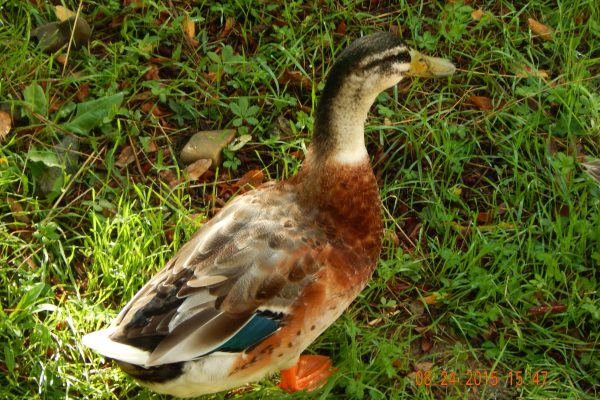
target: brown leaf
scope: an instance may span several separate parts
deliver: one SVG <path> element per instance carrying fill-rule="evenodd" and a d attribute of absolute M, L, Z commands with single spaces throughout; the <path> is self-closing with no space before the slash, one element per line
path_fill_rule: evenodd
<path fill-rule="evenodd" d="M 433 294 L 427 296 L 423 298 L 424 302 L 428 305 L 432 305 L 436 304 L 437 300 L 437 296 L 434 292 Z"/>
<path fill-rule="evenodd" d="M 11 197 L 7 197 L 6 200 L 9 206 L 15 220 L 27 224 L 29 224 L 31 221 L 29 217 L 25 211 L 22 205 L 15 199 Z"/>
<path fill-rule="evenodd" d="M 414 370 L 417 371 L 421 371 L 423 372 L 431 370 L 431 369 L 434 365 L 434 363 L 432 362 L 419 362 L 421 363 L 416 363 L 414 366 Z"/>
<path fill-rule="evenodd" d="M 264 177 L 264 173 L 260 170 L 250 170 L 241 177 L 237 183 L 240 188 L 248 189 L 249 190 L 257 187 L 263 183 Z"/>
<path fill-rule="evenodd" d="M 400 244 L 400 240 L 397 233 L 396 232 L 392 230 L 387 230 L 384 237 L 385 241 L 393 243 L 394 248 L 395 247 L 398 247 Z"/>
<path fill-rule="evenodd" d="M 85 83 L 80 85 L 75 95 L 76 100 L 81 103 L 85 101 L 89 94 L 89 83 Z"/>
<path fill-rule="evenodd" d="M 286 69 L 283 74 L 279 79 L 279 83 L 284 85 L 286 84 L 290 85 L 294 87 L 298 87 L 311 88 L 312 86 L 312 81 L 308 78 L 304 76 L 300 71 L 293 71 Z"/>
<path fill-rule="evenodd" d="M 549 74 L 547 71 L 534 69 L 526 65 L 521 65 L 523 66 L 517 66 L 514 68 L 516 72 L 516 76 L 521 78 L 534 77 L 545 79 L 549 78 Z"/>
<path fill-rule="evenodd" d="M 187 180 L 196 180 L 206 173 L 210 167 L 212 163 L 212 159 L 200 159 L 187 166 L 186 170 Z"/>
<path fill-rule="evenodd" d="M 170 188 L 172 188 L 176 187 L 179 183 L 179 181 L 176 175 L 173 171 L 169 169 L 170 170 L 163 170 L 159 172 L 159 177 L 164 181 L 166 181 Z"/>
<path fill-rule="evenodd" d="M 219 73 L 213 71 L 205 73 L 205 76 L 208 81 L 213 82 L 217 81 L 222 75 L 223 73 L 222 71 Z"/>
<path fill-rule="evenodd" d="M 548 26 L 543 24 L 532 18 L 528 18 L 528 24 L 531 30 L 540 37 L 545 40 L 550 41 L 554 40 L 554 29 Z"/>
<path fill-rule="evenodd" d="M 135 157 L 134 152 L 131 146 L 127 145 L 125 145 L 122 149 L 115 163 L 116 166 L 120 168 L 124 167 L 129 164 L 135 160 Z"/>
<path fill-rule="evenodd" d="M 12 126 L 12 120 L 10 114 L 6 112 L 2 111 L 0 111 L 0 142 L 5 138 L 10 131 Z"/>
<path fill-rule="evenodd" d="M 429 352 L 432 349 L 433 345 L 432 341 L 431 340 L 428 335 L 424 335 L 421 339 L 421 350 L 425 353 Z"/>
<path fill-rule="evenodd" d="M 535 316 L 539 315 L 543 315 L 547 313 L 559 313 L 563 312 L 567 310 L 567 306 L 562 304 L 557 304 L 559 305 L 547 306 L 543 306 L 533 307 L 529 308 L 528 313 L 530 315 Z"/>
<path fill-rule="evenodd" d="M 152 64 L 151 64 L 149 69 L 144 75 L 144 80 L 149 81 L 156 80 L 160 80 L 159 69 L 156 65 Z"/>
<path fill-rule="evenodd" d="M 487 224 L 491 222 L 492 217 L 491 213 L 487 212 L 479 212 L 477 216 L 477 220 L 478 224 Z"/>
<path fill-rule="evenodd" d="M 60 64 L 64 66 L 68 61 L 67 55 L 65 54 L 60 54 L 56 57 L 56 61 Z"/>
<path fill-rule="evenodd" d="M 188 15 L 186 15 L 182 23 L 182 27 L 185 37 L 188 42 L 192 47 L 196 47 L 199 45 L 199 41 L 195 38 L 196 32 L 195 25 L 194 23 Z"/>
<path fill-rule="evenodd" d="M 481 9 L 476 9 L 478 10 L 474 10 L 471 14 L 471 18 L 474 20 L 480 20 L 485 14 L 485 12 Z"/>
<path fill-rule="evenodd" d="M 158 147 L 155 141 L 154 140 L 150 140 L 146 149 L 145 149 L 147 153 L 153 153 L 157 151 L 158 149 Z"/>
<path fill-rule="evenodd" d="M 483 96 L 469 96 L 469 101 L 473 104 L 479 109 L 485 111 L 491 111 L 494 109 L 492 101 L 490 98 Z"/>
<path fill-rule="evenodd" d="M 343 35 L 346 33 L 347 27 L 346 22 L 343 20 L 342 19 L 338 25 L 337 25 L 336 29 L 336 33 Z"/>
<path fill-rule="evenodd" d="M 141 111 L 147 114 L 150 113 L 156 117 L 161 117 L 169 114 L 169 112 L 159 105 L 151 102 L 148 102 L 141 105 L 140 108 Z"/>
<path fill-rule="evenodd" d="M 154 104 L 149 102 L 145 102 L 147 103 L 143 103 L 140 107 L 140 111 L 141 111 L 146 114 L 150 113 L 152 110 L 154 106 Z"/>
<path fill-rule="evenodd" d="M 222 31 L 220 32 L 219 37 L 219 38 L 223 38 L 228 36 L 233 29 L 235 25 L 235 18 L 231 16 L 226 18 L 225 24 Z"/>

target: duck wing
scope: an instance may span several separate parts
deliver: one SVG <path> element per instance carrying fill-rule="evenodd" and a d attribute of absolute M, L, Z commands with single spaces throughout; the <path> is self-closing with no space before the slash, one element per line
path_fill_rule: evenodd
<path fill-rule="evenodd" d="M 323 248 L 322 235 L 317 227 L 307 222 L 314 219 L 310 212 L 297 206 L 296 193 L 273 187 L 258 189 L 236 198 L 188 241 L 157 275 L 152 278 L 130 301 L 107 330 L 94 333 L 83 339 L 86 345 L 111 358 L 146 367 L 193 360 L 216 351 L 240 351 L 259 342 L 277 330 L 283 318 L 308 284 L 313 281 L 320 267 L 318 260 Z"/>

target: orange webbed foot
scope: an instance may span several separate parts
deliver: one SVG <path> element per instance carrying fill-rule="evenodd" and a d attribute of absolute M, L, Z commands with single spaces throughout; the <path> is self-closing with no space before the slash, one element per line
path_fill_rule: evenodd
<path fill-rule="evenodd" d="M 290 393 L 296 392 L 301 390 L 305 390 L 309 391 L 314 390 L 324 385 L 335 370 L 332 366 L 331 360 L 327 356 L 311 355 L 302 355 L 296 364 L 290 368 L 281 371 L 281 381 L 279 385 L 280 388 Z"/>

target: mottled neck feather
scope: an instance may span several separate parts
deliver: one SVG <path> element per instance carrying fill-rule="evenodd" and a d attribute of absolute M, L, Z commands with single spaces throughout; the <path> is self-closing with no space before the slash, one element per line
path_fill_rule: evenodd
<path fill-rule="evenodd" d="M 388 33 L 381 33 L 359 39 L 343 52 L 331 69 L 317 108 L 314 129 L 313 141 L 311 147 L 316 159 L 328 159 L 349 165 L 361 163 L 368 159 L 364 138 L 364 126 L 368 112 L 378 94 L 384 90 L 398 83 L 410 66 L 410 51 L 399 39 Z"/>
<path fill-rule="evenodd" d="M 366 159 L 368 155 L 365 147 L 364 134 L 364 127 L 368 112 L 378 93 L 363 90 L 363 82 L 355 76 L 346 77 L 344 81 L 340 82 L 332 76 L 328 82 L 317 109 L 312 146 L 317 158 L 327 157 L 338 161 L 344 164 L 356 163 Z"/>

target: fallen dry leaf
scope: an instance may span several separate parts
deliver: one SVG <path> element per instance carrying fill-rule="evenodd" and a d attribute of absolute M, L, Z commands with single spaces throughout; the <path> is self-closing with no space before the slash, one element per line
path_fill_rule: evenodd
<path fill-rule="evenodd" d="M 567 306 L 562 304 L 557 304 L 559 305 L 533 307 L 529 308 L 528 313 L 530 315 L 534 316 L 539 315 L 543 315 L 547 313 L 558 313 L 563 312 L 567 310 Z"/>
<path fill-rule="evenodd" d="M 75 95 L 77 101 L 81 103 L 85 101 L 89 94 L 89 84 L 87 83 L 83 83 L 85 84 L 80 85 Z"/>
<path fill-rule="evenodd" d="M 428 335 L 424 335 L 421 339 L 421 350 L 425 353 L 427 353 L 432 349 L 433 345 L 433 344 L 429 336 Z"/>
<path fill-rule="evenodd" d="M 3 140 L 10 131 L 12 126 L 12 122 L 11 117 L 7 112 L 1 111 L 0 112 L 0 142 Z"/>
<path fill-rule="evenodd" d="M 230 16 L 226 18 L 225 24 L 222 31 L 219 34 L 219 38 L 223 38 L 229 35 L 235 25 L 235 18 Z"/>
<path fill-rule="evenodd" d="M 554 40 L 554 30 L 548 26 L 543 24 L 532 18 L 528 18 L 528 24 L 531 30 L 540 37 L 545 40 L 550 41 Z"/>
<path fill-rule="evenodd" d="M 67 55 L 65 54 L 59 54 L 56 58 L 57 62 L 60 64 L 64 66 L 68 61 Z"/>
<path fill-rule="evenodd" d="M 480 20 L 485 14 L 485 12 L 481 9 L 476 9 L 478 10 L 474 10 L 471 14 L 472 19 L 475 20 Z"/>
<path fill-rule="evenodd" d="M 414 366 L 414 370 L 423 372 L 431 370 L 431 369 L 434 365 L 434 363 L 432 362 L 419 362 L 421 363 L 416 363 Z"/>
<path fill-rule="evenodd" d="M 400 240 L 397 233 L 396 232 L 392 230 L 387 230 L 384 236 L 385 241 L 393 243 L 394 247 L 398 247 L 400 244 Z"/>
<path fill-rule="evenodd" d="M 148 143 L 147 148 L 145 149 L 147 152 L 148 153 L 152 153 L 157 151 L 158 149 L 158 147 L 155 141 L 154 140 L 150 140 Z"/>
<path fill-rule="evenodd" d="M 494 109 L 492 101 L 490 98 L 483 96 L 469 96 L 469 101 L 473 104 L 479 109 L 485 111 L 491 111 Z"/>
<path fill-rule="evenodd" d="M 534 69 L 526 65 L 520 65 L 514 67 L 515 73 L 516 76 L 521 78 L 536 77 L 544 79 L 549 79 L 549 74 L 547 71 Z"/>
<path fill-rule="evenodd" d="M 293 87 L 308 88 L 312 88 L 312 81 L 308 78 L 303 75 L 301 71 L 294 71 L 286 69 L 283 74 L 279 79 L 279 83 L 283 85 L 287 84 Z"/>
<path fill-rule="evenodd" d="M 492 216 L 490 212 L 485 212 L 481 211 L 483 212 L 479 212 L 477 216 L 477 223 L 480 224 L 489 224 L 492 220 Z"/>
<path fill-rule="evenodd" d="M 427 296 L 423 298 L 424 302 L 428 305 L 432 305 L 436 304 L 437 300 L 437 296 L 434 292 L 433 294 Z"/>
<path fill-rule="evenodd" d="M 135 157 L 134 152 L 131 146 L 127 145 L 125 145 L 121 151 L 115 163 L 116 166 L 120 168 L 124 167 L 129 164 L 135 160 Z"/>
<path fill-rule="evenodd" d="M 263 182 L 264 178 L 264 173 L 260 170 L 250 170 L 241 177 L 237 183 L 240 188 L 245 188 L 245 186 L 248 186 L 247 189 L 252 189 L 258 187 Z"/>
<path fill-rule="evenodd" d="M 9 206 L 15 220 L 27 224 L 29 224 L 31 221 L 29 217 L 25 211 L 22 205 L 15 199 L 11 197 L 7 197 L 6 200 Z"/>
<path fill-rule="evenodd" d="M 151 64 L 149 69 L 144 75 L 144 80 L 149 81 L 156 80 L 160 80 L 159 69 L 157 65 Z"/>
<path fill-rule="evenodd" d="M 345 34 L 347 29 L 347 25 L 345 21 L 343 20 L 342 19 L 338 25 L 337 25 L 336 29 L 336 33 L 343 35 Z"/>
<path fill-rule="evenodd" d="M 212 163 L 212 159 L 200 159 L 187 166 L 186 170 L 187 180 L 196 180 L 206 173 L 210 167 Z"/>
<path fill-rule="evenodd" d="M 76 12 L 74 12 L 67 8 L 63 6 L 57 5 L 59 6 L 55 6 L 55 14 L 58 20 L 62 22 L 67 20 L 72 17 L 76 17 Z"/>
<path fill-rule="evenodd" d="M 182 23 L 182 28 L 186 38 L 190 44 L 191 45 L 195 47 L 199 44 L 199 42 L 195 37 L 196 33 L 195 24 L 192 20 L 188 15 L 186 15 Z"/>
<path fill-rule="evenodd" d="M 170 114 L 165 109 L 158 104 L 157 104 L 150 102 L 146 102 L 141 105 L 140 108 L 141 111 L 146 114 L 150 113 L 156 117 L 160 117 Z"/>
<path fill-rule="evenodd" d="M 177 178 L 176 174 L 171 170 L 164 170 L 159 172 L 159 177 L 164 181 L 166 181 L 170 188 L 174 188 L 175 187 L 179 184 L 179 180 Z"/>

